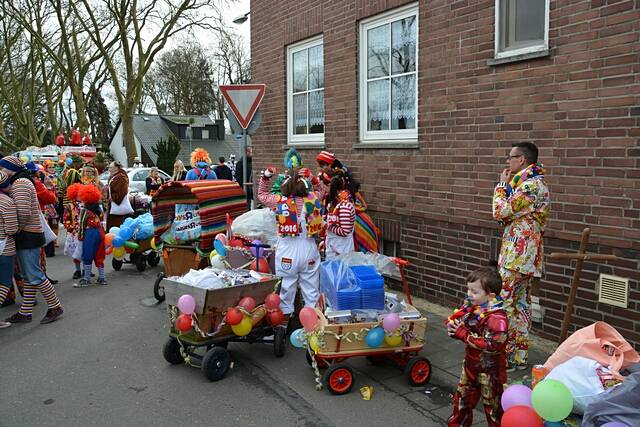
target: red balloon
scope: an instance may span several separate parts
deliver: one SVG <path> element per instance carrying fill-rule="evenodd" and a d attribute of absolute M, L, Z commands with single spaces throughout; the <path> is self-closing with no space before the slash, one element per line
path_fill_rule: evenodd
<path fill-rule="evenodd" d="M 124 246 L 124 248 L 126 252 L 126 253 L 130 254 L 136 251 L 135 250 L 135 249 L 127 247 L 128 246 Z"/>
<path fill-rule="evenodd" d="M 234 247 L 244 247 L 244 243 L 239 239 L 233 239 L 229 242 L 229 246 Z"/>
<path fill-rule="evenodd" d="M 268 316 L 268 320 L 270 324 L 270 325 L 275 326 L 279 325 L 283 323 L 285 319 L 285 317 L 282 311 L 278 308 L 269 312 Z"/>
<path fill-rule="evenodd" d="M 238 324 L 242 321 L 243 317 L 244 316 L 242 312 L 236 308 L 231 308 L 227 311 L 226 318 L 226 323 L 233 326 Z"/>
<path fill-rule="evenodd" d="M 245 297 L 240 300 L 238 305 L 243 308 L 248 312 L 252 312 L 255 308 L 256 306 L 256 302 L 254 298 L 250 297 L 246 296 L 248 297 Z"/>
<path fill-rule="evenodd" d="M 319 320 L 316 312 L 313 308 L 309 307 L 305 307 L 300 310 L 299 318 L 304 328 L 307 332 L 311 332 L 315 329 L 317 325 Z"/>
<path fill-rule="evenodd" d="M 270 269 L 269 263 L 268 262 L 264 257 L 260 257 L 256 266 L 256 260 L 255 260 L 251 263 L 250 268 L 251 270 L 263 273 L 269 273 Z"/>
<path fill-rule="evenodd" d="M 175 325 L 178 330 L 182 332 L 186 332 L 190 330 L 192 326 L 192 320 L 191 315 L 183 313 L 184 314 L 180 314 L 176 320 Z"/>
<path fill-rule="evenodd" d="M 265 305 L 267 309 L 274 310 L 279 308 L 281 300 L 279 295 L 275 293 L 270 293 L 265 299 Z"/>
<path fill-rule="evenodd" d="M 503 415 L 501 423 L 501 427 L 543 427 L 544 425 L 543 421 L 531 407 L 523 406 L 515 406 L 508 409 Z"/>

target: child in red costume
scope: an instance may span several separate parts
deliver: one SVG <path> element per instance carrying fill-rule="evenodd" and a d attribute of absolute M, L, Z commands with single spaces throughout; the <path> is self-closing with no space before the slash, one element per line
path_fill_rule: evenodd
<path fill-rule="evenodd" d="M 91 271 L 92 263 L 95 263 L 99 273 L 98 284 L 103 285 L 107 284 L 105 277 L 104 265 L 105 253 L 105 234 L 101 223 L 103 214 L 102 209 L 99 203 L 101 198 L 101 192 L 96 186 L 90 184 L 82 186 L 78 192 L 78 196 L 84 205 L 79 214 L 79 224 L 78 239 L 82 244 L 82 260 L 84 267 L 84 277 L 73 287 L 85 287 L 91 285 Z"/>
<path fill-rule="evenodd" d="M 470 427 L 473 422 L 473 411 L 478 401 L 482 398 L 489 427 L 499 427 L 502 415 L 501 398 L 507 378 L 506 367 L 506 353 L 505 349 L 508 329 L 508 320 L 502 308 L 502 299 L 498 296 L 503 284 L 496 267 L 485 267 L 472 272 L 467 279 L 468 295 L 464 306 L 448 319 L 448 332 L 450 336 L 465 343 L 465 357 L 462 372 L 457 390 L 454 396 L 454 411 L 448 422 L 448 427 Z"/>

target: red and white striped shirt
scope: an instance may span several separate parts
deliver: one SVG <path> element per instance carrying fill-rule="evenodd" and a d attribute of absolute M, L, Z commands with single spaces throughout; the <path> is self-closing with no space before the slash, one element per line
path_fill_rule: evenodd
<path fill-rule="evenodd" d="M 6 241 L 4 249 L 0 255 L 5 256 L 11 256 L 16 254 L 16 249 L 14 237 L 13 235 L 18 232 L 19 228 L 17 214 L 17 209 L 15 204 L 11 197 L 3 193 L 0 193 L 0 240 L 6 239 Z"/>
<path fill-rule="evenodd" d="M 355 219 L 355 206 L 350 200 L 343 200 L 336 205 L 332 212 L 327 215 L 327 230 L 339 236 L 344 237 L 352 233 L 354 229 Z"/>
<path fill-rule="evenodd" d="M 40 206 L 37 197 L 36 190 L 32 182 L 26 178 L 20 178 L 13 182 L 11 189 L 11 195 L 16 207 L 19 226 L 19 230 L 34 233 L 43 233 L 43 229 L 40 220 Z"/>

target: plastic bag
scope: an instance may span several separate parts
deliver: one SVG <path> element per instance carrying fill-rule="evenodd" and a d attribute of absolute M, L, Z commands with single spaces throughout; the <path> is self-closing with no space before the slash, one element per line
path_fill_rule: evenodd
<path fill-rule="evenodd" d="M 341 261 L 331 260 L 333 261 L 326 261 L 321 263 L 320 268 L 320 291 L 325 295 L 330 307 L 337 307 L 337 291 L 353 287 L 355 283 L 355 278 L 353 273 L 346 264 Z"/>
<path fill-rule="evenodd" d="M 602 399 L 601 394 L 620 384 L 620 380 L 615 380 L 610 370 L 594 360 L 579 356 L 576 356 L 559 365 L 548 374 L 544 379 L 554 379 L 559 381 L 569 388 L 573 397 L 574 404 L 573 411 L 578 414 L 583 414 L 587 406 L 592 403 Z"/>
<path fill-rule="evenodd" d="M 259 239 L 264 243 L 274 246 L 277 241 L 276 219 L 275 214 L 272 210 L 264 208 L 265 209 L 256 209 L 245 213 L 234 219 L 231 228 L 233 234 L 241 236 L 251 240 Z"/>
<path fill-rule="evenodd" d="M 393 258 L 377 253 L 350 252 L 350 253 L 339 256 L 335 259 L 343 262 L 348 266 L 369 265 L 374 266 L 378 273 L 396 278 L 400 278 L 400 272 L 398 267 Z"/>
<path fill-rule="evenodd" d="M 640 363 L 629 368 L 633 373 L 625 378 L 623 383 L 604 395 L 601 399 L 588 405 L 585 411 L 582 423 L 582 427 L 599 427 L 608 422 L 614 422 L 623 423 L 629 426 L 640 426 L 640 391 Z"/>
<path fill-rule="evenodd" d="M 197 204 L 175 204 L 175 219 L 172 225 L 172 229 L 175 240 L 180 243 L 185 243 L 195 241 L 200 237 L 201 231 L 201 226 L 200 217 Z"/>
<path fill-rule="evenodd" d="M 78 240 L 76 236 L 72 234 L 67 234 L 63 251 L 64 255 L 71 257 L 73 257 L 75 251 L 77 246 L 78 246 Z"/>

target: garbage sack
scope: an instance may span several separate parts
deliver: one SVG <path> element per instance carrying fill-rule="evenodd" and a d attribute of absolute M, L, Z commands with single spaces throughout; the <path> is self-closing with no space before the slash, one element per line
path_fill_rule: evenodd
<path fill-rule="evenodd" d="M 175 204 L 175 219 L 172 225 L 172 229 L 175 240 L 180 243 L 186 243 L 198 240 L 201 233 L 201 228 L 200 217 L 197 204 Z"/>
<path fill-rule="evenodd" d="M 601 400 L 603 394 L 621 384 L 622 380 L 615 379 L 611 371 L 606 367 L 594 360 L 579 356 L 576 356 L 559 365 L 549 372 L 545 379 L 554 379 L 560 381 L 570 390 L 573 398 L 573 412 L 579 414 L 583 414 L 587 406 L 592 403 Z"/>
<path fill-rule="evenodd" d="M 636 364 L 628 369 L 633 372 L 624 378 L 623 383 L 604 395 L 603 398 L 588 405 L 583 415 L 582 427 L 599 427 L 609 422 L 616 422 L 623 423 L 629 426 L 640 426 L 640 384 L 640 364 Z"/>
<path fill-rule="evenodd" d="M 346 264 L 341 261 L 332 260 L 322 262 L 320 266 L 320 290 L 325 296 L 330 307 L 337 308 L 337 291 L 353 287 L 355 283 L 355 277 L 351 269 Z"/>
<path fill-rule="evenodd" d="M 393 258 L 379 253 L 371 252 L 373 253 L 352 252 L 339 256 L 334 259 L 344 262 L 347 266 L 368 265 L 374 266 L 380 274 L 394 277 L 400 279 L 400 272 L 398 267 Z"/>
<path fill-rule="evenodd" d="M 231 228 L 233 234 L 242 236 L 250 240 L 260 239 L 264 243 L 274 246 L 277 241 L 276 216 L 274 212 L 266 208 L 261 209 L 255 209 L 245 213 L 234 219 Z"/>

